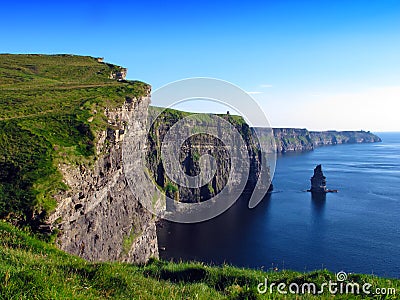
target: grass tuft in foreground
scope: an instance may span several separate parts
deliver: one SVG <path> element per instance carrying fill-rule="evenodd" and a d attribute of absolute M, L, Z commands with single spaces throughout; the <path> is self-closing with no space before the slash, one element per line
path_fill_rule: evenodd
<path fill-rule="evenodd" d="M 273 295 L 268 293 L 261 295 L 257 292 L 257 285 L 267 277 L 269 282 L 284 283 L 289 284 L 311 282 L 319 286 L 324 282 L 335 279 L 335 275 L 325 270 L 306 273 L 300 273 L 291 271 L 269 272 L 258 270 L 242 269 L 229 266 L 216 267 L 194 262 L 184 263 L 176 263 L 152 260 L 146 265 L 141 266 L 124 263 L 92 263 L 60 251 L 50 244 L 43 242 L 3 221 L 0 221 L 0 299 L 318 299 L 312 295 L 282 295 L 274 291 Z M 400 290 L 400 280 L 385 279 L 372 276 L 353 274 L 349 276 L 348 281 L 362 284 L 368 282 L 374 287 L 394 288 Z M 365 295 L 336 295 L 334 299 L 361 299 L 372 298 Z M 317 297 L 319 299 L 333 299 L 332 295 L 326 293 Z M 385 297 L 376 296 L 372 299 L 396 299 L 395 295 Z"/>

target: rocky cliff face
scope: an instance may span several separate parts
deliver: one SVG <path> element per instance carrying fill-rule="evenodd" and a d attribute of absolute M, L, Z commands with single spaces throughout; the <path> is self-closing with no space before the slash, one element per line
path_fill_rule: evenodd
<path fill-rule="evenodd" d="M 273 131 L 276 144 L 276 151 L 279 153 L 306 151 L 310 151 L 317 147 L 328 145 L 356 143 L 368 143 L 381 142 L 381 139 L 377 136 L 369 132 L 361 131 L 320 131 L 322 132 L 308 131 L 307 129 L 287 128 L 274 128 Z M 264 128 L 257 128 L 258 132 L 263 132 Z M 271 146 L 270 152 L 274 151 Z"/>
<path fill-rule="evenodd" d="M 311 130 L 310 135 L 313 143 L 315 147 L 327 145 L 345 144 L 352 143 L 368 143 L 381 142 L 381 139 L 377 136 L 369 132 L 361 131 L 324 131 L 320 132 L 312 131 Z"/>
<path fill-rule="evenodd" d="M 232 166 L 229 153 L 230 150 L 239 151 L 239 149 L 229 149 L 218 139 L 206 134 L 200 134 L 194 135 L 185 141 L 180 150 L 179 159 L 181 167 L 185 174 L 192 176 L 198 175 L 200 171 L 199 157 L 205 154 L 211 155 L 215 160 L 216 172 L 210 183 L 198 188 L 189 188 L 175 185 L 172 181 L 166 174 L 161 157 L 161 142 L 166 134 L 174 124 L 187 115 L 187 113 L 175 110 L 165 110 L 157 119 L 153 124 L 148 137 L 148 143 L 147 166 L 158 186 L 165 190 L 166 194 L 171 198 L 183 202 L 199 202 L 206 201 L 220 192 L 225 186 L 229 177 L 230 169 Z M 246 188 L 250 190 L 255 186 L 259 177 L 261 169 L 261 152 L 249 126 L 241 119 L 236 116 L 224 115 L 222 117 L 232 124 L 240 134 L 245 142 L 245 149 L 241 149 L 248 153 L 250 165 L 250 170 Z M 183 136 L 190 135 L 190 130 L 194 128 L 186 127 L 179 133 Z M 233 178 L 233 185 L 239 185 L 240 178 Z M 219 128 L 215 128 L 216 131 L 220 131 L 222 135 L 231 133 L 225 132 Z"/>
<path fill-rule="evenodd" d="M 282 128 L 274 128 L 273 131 L 276 141 L 277 152 L 282 153 L 286 152 L 299 151 L 309 151 L 314 149 L 314 146 L 310 132 L 306 129 Z"/>
<path fill-rule="evenodd" d="M 166 174 L 161 157 L 161 142 L 171 126 L 184 117 L 186 113 L 167 109 L 154 124 L 147 135 L 147 127 L 148 108 L 150 101 L 149 96 L 135 99 L 128 98 L 122 108 L 104 111 L 109 124 L 108 129 L 100 134 L 96 147 L 98 158 L 92 167 L 78 167 L 66 164 L 60 166 L 65 182 L 70 188 L 67 192 L 57 195 L 59 205 L 49 219 L 53 226 L 59 229 L 57 243 L 61 249 L 92 261 L 117 260 L 140 263 L 146 262 L 150 257 L 158 257 L 158 252 L 155 219 L 143 206 L 139 200 L 146 198 L 147 203 L 157 201 L 151 191 L 155 189 L 154 185 L 150 182 L 140 180 L 140 192 L 132 192 L 124 172 L 122 144 L 128 131 L 135 138 L 130 141 L 130 151 L 137 154 L 143 152 L 146 156 L 146 166 L 157 184 L 170 197 L 182 202 L 197 202 L 206 201 L 220 192 L 225 186 L 229 176 L 231 165 L 228 150 L 220 140 L 206 134 L 197 134 L 186 140 L 180 149 L 179 158 L 181 168 L 187 175 L 194 176 L 200 172 L 199 157 L 205 154 L 213 156 L 215 160 L 216 172 L 211 182 L 199 188 L 187 188 L 175 185 Z M 273 130 L 278 152 L 313 150 L 316 146 L 346 143 L 380 142 L 378 137 L 368 132 L 310 132 L 305 129 L 292 129 L 281 128 Z M 259 146 L 253 130 L 238 116 L 223 115 L 222 117 L 235 127 L 245 141 L 244 150 L 249 154 L 250 172 L 246 189 L 253 189 L 260 175 L 262 158 Z M 137 168 L 130 172 L 144 172 L 140 164 L 133 163 Z M 193 128 L 189 126 L 180 134 L 185 135 L 190 133 Z M 263 129 L 256 128 L 261 139 Z"/>
<path fill-rule="evenodd" d="M 141 263 L 147 261 L 149 257 L 158 257 L 158 250 L 155 220 L 152 215 L 142 207 L 138 200 L 144 195 L 134 195 L 129 187 L 124 174 L 124 168 L 122 156 L 122 144 L 129 120 L 135 120 L 129 129 L 138 137 L 131 147 L 136 151 L 145 151 L 147 110 L 150 101 L 149 97 L 143 97 L 136 99 L 127 99 L 123 107 L 113 110 L 106 110 L 105 113 L 110 127 L 100 135 L 97 145 L 98 158 L 93 167 L 77 167 L 65 164 L 60 166 L 65 182 L 71 188 L 67 192 L 57 196 L 59 204 L 55 212 L 50 216 L 49 221 L 59 229 L 57 243 L 61 249 L 89 260 L 95 261 L 118 260 Z"/>
<path fill-rule="evenodd" d="M 93 166 L 76 166 L 65 164 L 59 166 L 69 190 L 56 196 L 59 204 L 56 210 L 48 220 L 59 232 L 56 242 L 61 249 L 92 261 L 111 261 L 116 260 L 139 263 L 145 262 L 151 257 L 158 257 L 158 249 L 156 232 L 155 217 L 142 206 L 143 198 L 149 198 L 144 202 L 154 202 L 154 195 L 155 186 L 150 182 L 140 180 L 140 192 L 132 192 L 130 179 L 124 174 L 123 143 L 129 136 L 135 138 L 130 140 L 129 151 L 136 153 L 146 153 L 147 167 L 159 187 L 163 189 L 168 196 L 182 202 L 195 202 L 206 201 L 220 192 L 225 186 L 230 174 L 231 163 L 228 150 L 219 139 L 203 134 L 197 134 L 186 140 L 180 151 L 181 166 L 185 173 L 192 176 L 200 172 L 199 157 L 205 154 L 215 157 L 216 173 L 211 182 L 199 188 L 187 188 L 175 185 L 166 175 L 161 158 L 161 142 L 171 126 L 181 119 L 185 113 L 171 110 L 167 110 L 158 120 L 147 135 L 147 123 L 149 96 L 136 99 L 127 99 L 122 108 L 104 111 L 108 122 L 108 129 L 100 134 L 97 140 L 97 159 Z M 222 116 L 237 129 L 244 141 L 244 150 L 249 156 L 250 172 L 246 189 L 253 189 L 261 172 L 261 152 L 250 128 L 242 119 L 235 116 Z M 137 170 L 129 170 L 138 174 L 144 171 L 138 163 Z M 133 162 L 129 167 L 136 166 Z"/>

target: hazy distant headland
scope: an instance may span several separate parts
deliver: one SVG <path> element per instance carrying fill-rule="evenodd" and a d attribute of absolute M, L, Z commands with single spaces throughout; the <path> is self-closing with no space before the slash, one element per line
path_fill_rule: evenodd
<path fill-rule="evenodd" d="M 325 131 L 310 131 L 306 129 L 292 128 L 273 128 L 273 132 L 275 139 L 277 153 L 311 151 L 320 146 L 346 144 L 363 143 L 370 143 L 381 142 L 381 138 L 369 131 L 337 131 L 333 130 Z M 268 129 L 257 127 L 256 130 L 261 133 Z"/>

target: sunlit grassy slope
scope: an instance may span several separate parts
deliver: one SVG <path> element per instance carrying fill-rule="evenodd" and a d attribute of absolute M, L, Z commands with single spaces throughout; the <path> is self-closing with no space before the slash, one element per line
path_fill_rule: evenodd
<path fill-rule="evenodd" d="M 100 62 L 96 58 L 70 55 L 15 55 L 1 54 L 0 59 L 0 218 L 19 219 L 29 222 L 34 212 L 44 215 L 55 207 L 53 194 L 68 187 L 63 185 L 60 174 L 56 166 L 60 161 L 71 163 L 90 163 L 94 157 L 95 132 L 108 126 L 103 113 L 105 107 L 111 108 L 122 105 L 127 97 L 136 97 L 146 95 L 150 86 L 141 82 L 110 79 L 111 75 L 120 71 L 121 67 Z"/>
<path fill-rule="evenodd" d="M 298 283 L 313 282 L 319 285 L 330 280 L 335 280 L 335 275 L 327 271 L 317 271 L 305 274 L 291 271 L 269 272 L 258 270 L 249 270 L 226 266 L 221 267 L 209 266 L 199 263 L 172 263 L 153 260 L 146 265 L 141 266 L 123 263 L 91 263 L 65 253 L 48 244 L 41 241 L 0 220 L 0 299 L 259 299 L 317 299 L 310 295 L 297 296 L 293 295 L 280 295 L 275 288 L 273 294 L 268 293 L 261 295 L 257 293 L 257 285 L 267 277 L 269 282 Z M 353 274 L 349 276 L 349 281 L 361 283 L 369 282 L 375 287 L 391 287 L 400 288 L 399 280 L 384 279 L 371 276 Z M 359 295 L 357 298 L 353 295 L 336 295 L 336 299 L 365 299 L 366 295 Z M 332 295 L 324 294 L 318 299 L 331 299 Z M 396 299 L 394 295 L 385 299 Z"/>

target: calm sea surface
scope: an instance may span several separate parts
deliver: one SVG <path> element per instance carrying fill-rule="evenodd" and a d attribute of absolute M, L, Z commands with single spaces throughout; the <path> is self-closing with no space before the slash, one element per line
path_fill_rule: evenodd
<path fill-rule="evenodd" d="M 225 213 L 214 219 L 199 224 L 180 224 L 166 222 L 158 228 L 159 246 L 165 247 L 166 251 L 160 251 L 161 258 L 169 260 L 195 260 L 219 264 L 226 262 L 238 266 L 267 269 L 274 267 L 304 271 L 325 268 L 335 272 L 340 271 L 364 273 L 400 278 L 400 133 L 380 133 L 383 143 L 329 146 L 316 149 L 315 151 L 298 154 L 286 154 L 278 157 L 274 180 L 274 192 L 269 195 L 255 208 L 251 210 L 247 208 L 247 199 L 243 197 Z M 309 186 L 309 180 L 317 163 L 322 165 L 328 188 L 340 190 L 338 194 L 327 194 L 326 199 L 313 199 L 310 193 L 304 192 Z"/>

